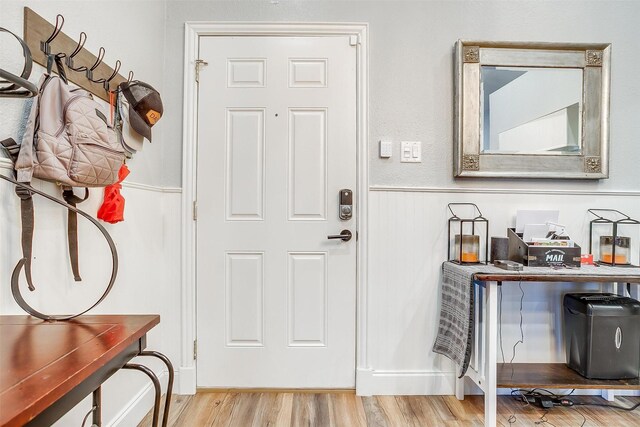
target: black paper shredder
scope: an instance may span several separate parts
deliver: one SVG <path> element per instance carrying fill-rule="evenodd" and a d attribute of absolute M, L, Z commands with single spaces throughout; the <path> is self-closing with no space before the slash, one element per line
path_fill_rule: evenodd
<path fill-rule="evenodd" d="M 640 302 L 634 299 L 606 293 L 574 293 L 564 295 L 564 330 L 567 365 L 585 377 L 595 379 L 621 379 L 638 378 L 640 374 Z"/>

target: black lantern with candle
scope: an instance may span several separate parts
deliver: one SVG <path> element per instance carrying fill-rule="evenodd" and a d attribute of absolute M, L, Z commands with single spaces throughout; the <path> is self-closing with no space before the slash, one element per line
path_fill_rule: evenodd
<path fill-rule="evenodd" d="M 448 257 L 449 261 L 460 264 L 488 264 L 488 220 L 484 218 L 477 205 L 470 203 L 449 203 L 448 208 L 452 216 L 448 219 Z M 471 215 L 463 216 L 457 214 L 454 209 L 459 212 L 463 210 L 469 211 Z"/>
<path fill-rule="evenodd" d="M 589 247 L 590 253 L 594 255 L 594 261 L 604 264 L 615 266 L 631 266 L 635 263 L 640 263 L 640 222 L 617 210 L 611 209 L 588 209 L 588 212 L 595 217 L 590 223 L 590 236 Z M 634 260 L 635 254 L 639 255 Z"/>

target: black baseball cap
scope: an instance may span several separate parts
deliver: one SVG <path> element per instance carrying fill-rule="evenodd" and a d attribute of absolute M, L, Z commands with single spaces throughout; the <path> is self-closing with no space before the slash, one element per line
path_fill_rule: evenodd
<path fill-rule="evenodd" d="M 161 117 L 163 113 L 163 107 L 160 95 L 152 86 L 137 80 L 121 83 L 119 87 L 129 104 L 129 123 L 134 130 L 151 142 L 151 128 Z"/>

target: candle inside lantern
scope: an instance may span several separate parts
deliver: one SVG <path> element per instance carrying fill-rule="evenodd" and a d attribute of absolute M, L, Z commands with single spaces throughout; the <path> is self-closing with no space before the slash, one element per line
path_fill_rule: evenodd
<path fill-rule="evenodd" d="M 615 243 L 613 236 L 600 236 L 600 261 L 604 263 L 616 265 L 617 264 L 629 264 L 630 254 L 630 237 L 617 236 L 615 239 Z M 615 247 L 615 258 L 613 253 L 614 245 Z"/>
<path fill-rule="evenodd" d="M 455 243 L 456 253 L 455 260 L 459 262 L 468 263 L 475 263 L 479 262 L 479 252 L 480 240 L 478 235 L 462 235 L 462 246 L 461 243 L 460 235 L 455 235 Z"/>

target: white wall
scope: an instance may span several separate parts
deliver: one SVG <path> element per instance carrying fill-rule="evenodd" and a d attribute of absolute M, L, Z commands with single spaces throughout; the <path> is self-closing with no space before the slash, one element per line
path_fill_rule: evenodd
<path fill-rule="evenodd" d="M 179 311 L 180 291 L 180 189 L 160 187 L 164 176 L 162 154 L 164 124 L 161 120 L 153 129 L 154 143 L 147 145 L 128 165 L 131 171 L 122 193 L 126 200 L 125 221 L 116 225 L 104 224 L 117 244 L 120 262 L 118 278 L 110 295 L 92 314 L 110 313 L 131 314 L 141 313 L 160 314 L 162 322 L 148 334 L 148 348 L 164 352 L 178 368 L 180 364 L 180 315 Z M 88 36 L 85 47 L 96 53 L 101 45 L 106 49 L 105 62 L 111 65 L 119 58 L 122 62 L 121 74 L 126 75 L 131 68 L 137 78 L 147 82 L 162 92 L 164 28 L 165 14 L 163 2 L 71 1 L 1 1 L 0 25 L 22 35 L 23 6 L 29 6 L 50 22 L 55 22 L 56 14 L 61 12 L 65 16 L 64 32 L 74 38 L 83 30 Z M 75 283 L 70 272 L 66 239 L 66 211 L 58 206 L 36 196 L 36 222 L 34 246 L 34 279 L 37 289 L 32 295 L 25 289 L 29 301 L 46 312 L 66 312 L 84 307 L 102 291 L 108 280 L 110 269 L 110 257 L 107 245 L 94 227 L 81 219 L 79 223 L 81 284 Z M 141 372 L 120 371 L 105 383 L 103 394 L 103 418 L 106 425 L 135 426 L 152 405 L 150 382 Z M 11 297 L 9 283 L 11 271 L 21 255 L 19 204 L 11 186 L 3 180 L 0 184 L 0 314 L 23 314 Z M 29 101 L 3 98 L 0 102 L 0 138 L 11 137 L 19 139 L 23 129 Z M 4 34 L 0 39 L 0 66 L 19 75 L 22 65 L 19 44 Z M 60 426 L 79 425 L 92 404 L 86 399 L 56 424 Z M 91 189 L 91 198 L 80 207 L 94 216 L 102 200 L 102 189 Z M 167 375 L 165 366 L 147 358 L 135 361 L 150 365 L 166 385 Z M 34 185 L 54 195 L 60 194 L 56 185 L 35 181 Z M 43 69 L 35 64 L 31 80 L 36 83 Z M 0 158 L 0 173 L 9 174 L 7 159 Z"/>
<path fill-rule="evenodd" d="M 295 1 L 191 1 L 169 0 L 167 4 L 166 43 L 165 84 L 164 100 L 173 105 L 181 105 L 182 95 L 184 21 L 240 21 L 369 22 L 370 48 L 370 127 L 370 183 L 377 186 L 424 186 L 442 188 L 540 188 L 540 180 L 493 180 L 489 179 L 453 180 L 453 47 L 457 39 L 575 42 L 612 42 L 611 129 L 611 179 L 599 181 L 545 181 L 545 188 L 599 190 L 640 189 L 639 180 L 629 180 L 627 174 L 640 164 L 640 151 L 636 149 L 640 126 L 638 119 L 640 90 L 637 78 L 640 60 L 637 50 L 640 28 L 637 23 L 640 12 L 640 1 L 556 1 L 534 0 L 512 1 L 355 1 L 315 0 Z M 180 179 L 182 117 L 179 109 L 165 115 L 165 153 L 168 185 L 179 185 Z M 422 164 L 399 163 L 400 140 L 423 141 Z M 394 141 L 394 157 L 382 160 L 377 157 L 377 142 L 381 139 Z"/>
<path fill-rule="evenodd" d="M 586 209 L 595 206 L 613 207 L 640 217 L 639 151 L 640 122 L 635 119 L 640 113 L 640 85 L 636 84 L 640 58 L 636 53 L 640 29 L 636 24 L 640 11 L 639 2 L 575 1 L 278 1 L 167 1 L 166 43 L 165 74 L 165 99 L 172 104 L 182 103 L 182 68 L 185 21 L 286 21 L 309 22 L 369 22 L 369 117 L 371 202 L 369 235 L 370 239 L 367 365 L 360 368 L 359 385 L 361 393 L 452 393 L 454 374 L 450 362 L 430 352 L 437 324 L 440 265 L 445 255 L 446 202 L 472 201 L 478 204 L 492 223 L 492 235 L 503 235 L 518 208 L 561 208 L 561 220 L 571 223 L 576 240 L 586 245 Z M 453 179 L 453 45 L 458 38 L 488 40 L 592 42 L 613 42 L 611 117 L 611 179 L 597 181 L 480 179 L 458 180 Z M 559 329 L 559 294 L 573 288 L 569 284 L 556 288 L 538 284 L 525 285 L 525 345 L 519 348 L 517 360 L 561 360 L 562 348 L 551 333 Z M 514 307 L 519 294 L 505 289 L 505 348 L 512 346 L 518 314 Z M 167 182 L 173 186 L 180 182 L 181 145 L 166 142 Z M 401 140 L 423 141 L 422 164 L 399 163 L 399 144 Z M 183 117 L 177 112 L 166 114 L 166 141 L 180 141 Z M 377 140 L 394 140 L 394 153 L 392 159 L 377 158 Z"/>
<path fill-rule="evenodd" d="M 368 351 L 370 372 L 364 372 L 364 393 L 381 394 L 453 394 L 454 367 L 447 358 L 430 352 L 437 330 L 441 263 L 447 256 L 446 204 L 452 202 L 477 202 L 485 217 L 490 219 L 489 236 L 505 236 L 507 226 L 514 226 L 517 209 L 560 209 L 559 222 L 567 225 L 567 232 L 583 247 L 588 247 L 588 208 L 602 206 L 618 209 L 636 218 L 640 217 L 640 194 L 592 193 L 564 192 L 495 191 L 459 192 L 414 189 L 405 191 L 371 191 L 370 196 L 370 246 Z M 564 362 L 562 337 L 561 296 L 566 292 L 598 289 L 598 285 L 524 283 L 524 344 L 518 346 L 515 362 Z M 517 283 L 505 283 L 503 287 L 503 341 L 506 360 L 510 361 L 513 346 L 519 338 L 519 301 L 521 296 Z"/>

